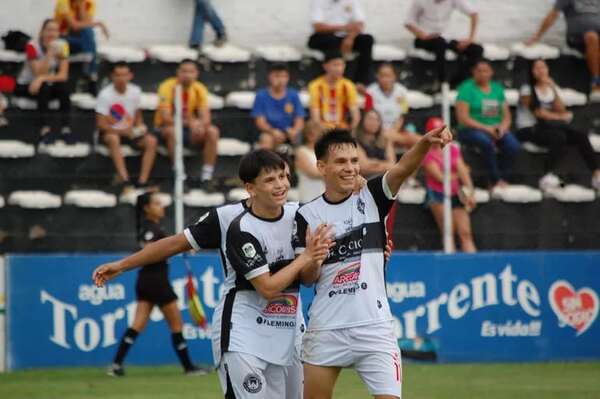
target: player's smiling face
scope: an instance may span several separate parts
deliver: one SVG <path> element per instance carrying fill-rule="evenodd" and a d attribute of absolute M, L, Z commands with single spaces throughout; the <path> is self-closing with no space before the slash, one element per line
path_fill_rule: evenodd
<path fill-rule="evenodd" d="M 290 183 L 286 169 L 262 169 L 260 173 L 256 178 L 253 183 L 249 183 L 245 186 L 255 202 L 262 204 L 263 207 L 278 207 L 282 206 L 286 203 L 288 192 L 290 187 Z"/>
<path fill-rule="evenodd" d="M 327 188 L 330 188 L 337 192 L 349 194 L 354 190 L 356 178 L 360 172 L 358 157 L 358 151 L 355 145 L 347 144 L 339 144 L 330 146 L 327 157 L 323 160 L 317 162 L 317 166 L 323 175 Z"/>

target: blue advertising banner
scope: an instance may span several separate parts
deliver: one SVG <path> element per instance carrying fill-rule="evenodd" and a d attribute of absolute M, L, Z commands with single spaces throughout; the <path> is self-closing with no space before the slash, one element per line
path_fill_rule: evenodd
<path fill-rule="evenodd" d="M 394 254 L 387 268 L 387 290 L 396 329 L 402 348 L 431 352 L 442 362 L 469 361 L 534 361 L 600 359 L 600 325 L 596 320 L 599 308 L 600 276 L 600 252 L 566 253 L 484 253 L 471 255 L 413 254 Z M 95 266 L 120 257 L 112 255 L 59 255 L 37 256 L 7 255 L 7 365 L 9 369 L 56 366 L 105 365 L 110 363 L 121 336 L 131 322 L 135 312 L 135 272 L 126 273 L 102 288 L 95 287 L 90 278 Z M 150 323 L 133 346 L 126 364 L 161 364 L 178 362 L 171 346 L 170 333 L 159 311 L 155 308 Z M 189 317 L 185 293 L 186 271 L 181 257 L 171 258 L 170 276 L 184 319 L 184 335 L 188 342 L 193 362 L 212 364 L 209 333 L 195 326 Z M 199 296 L 210 320 L 221 294 L 223 278 L 219 255 L 208 254 L 189 258 L 197 280 Z M 304 308 L 311 302 L 312 289 L 303 289 Z"/>

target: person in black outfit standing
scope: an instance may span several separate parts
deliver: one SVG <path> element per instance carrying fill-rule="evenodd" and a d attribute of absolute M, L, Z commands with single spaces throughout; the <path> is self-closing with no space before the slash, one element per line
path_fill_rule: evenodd
<path fill-rule="evenodd" d="M 123 362 L 129 350 L 148 322 L 152 310 L 155 305 L 159 307 L 165 318 L 171 331 L 172 344 L 186 374 L 193 375 L 205 374 L 204 370 L 193 365 L 189 356 L 186 342 L 182 334 L 182 328 L 183 324 L 180 312 L 177 306 L 177 297 L 168 280 L 168 262 L 165 260 L 147 265 L 140 269 L 136 285 L 137 308 L 132 326 L 128 328 L 122 337 L 112 365 L 107 372 L 112 376 L 124 376 Z M 162 229 L 159 223 L 164 216 L 164 209 L 158 196 L 150 191 L 139 196 L 136 205 L 136 214 L 137 234 L 141 248 L 149 243 L 157 241 L 167 236 Z"/>

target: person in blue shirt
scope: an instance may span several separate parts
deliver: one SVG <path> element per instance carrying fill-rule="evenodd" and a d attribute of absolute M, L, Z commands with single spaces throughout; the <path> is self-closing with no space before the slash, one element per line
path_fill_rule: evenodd
<path fill-rule="evenodd" d="M 304 126 L 305 111 L 302 105 L 297 90 L 287 88 L 290 76 L 288 66 L 284 63 L 274 63 L 269 66 L 268 73 L 269 86 L 257 92 L 252 111 L 256 126 L 260 132 L 259 147 L 265 149 L 274 150 L 285 144 L 295 145 L 297 136 Z"/>

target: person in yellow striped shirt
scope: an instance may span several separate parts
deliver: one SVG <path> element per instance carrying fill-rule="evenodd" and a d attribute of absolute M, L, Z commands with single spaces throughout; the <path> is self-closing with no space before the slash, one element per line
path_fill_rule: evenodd
<path fill-rule="evenodd" d="M 196 63 L 192 60 L 186 59 L 179 64 L 175 77 L 165 80 L 158 89 L 159 105 L 154 117 L 154 124 L 166 142 L 169 156 L 172 161 L 174 157 L 175 139 L 174 119 L 175 105 L 175 89 L 177 85 L 182 85 L 182 107 L 184 132 L 183 133 L 184 144 L 189 144 L 202 148 L 203 164 L 201 175 L 201 181 L 211 181 L 217 158 L 217 145 L 220 135 L 218 128 L 212 124 L 208 98 L 208 91 L 204 85 L 198 81 L 199 71 Z"/>
<path fill-rule="evenodd" d="M 354 83 L 344 77 L 345 65 L 344 59 L 339 51 L 333 51 L 326 54 L 323 66 L 325 74 L 309 83 L 310 105 L 310 115 L 311 119 L 319 123 L 326 130 L 336 128 L 346 128 L 355 129 L 358 125 L 360 121 L 360 115 L 357 98 L 357 91 Z"/>

